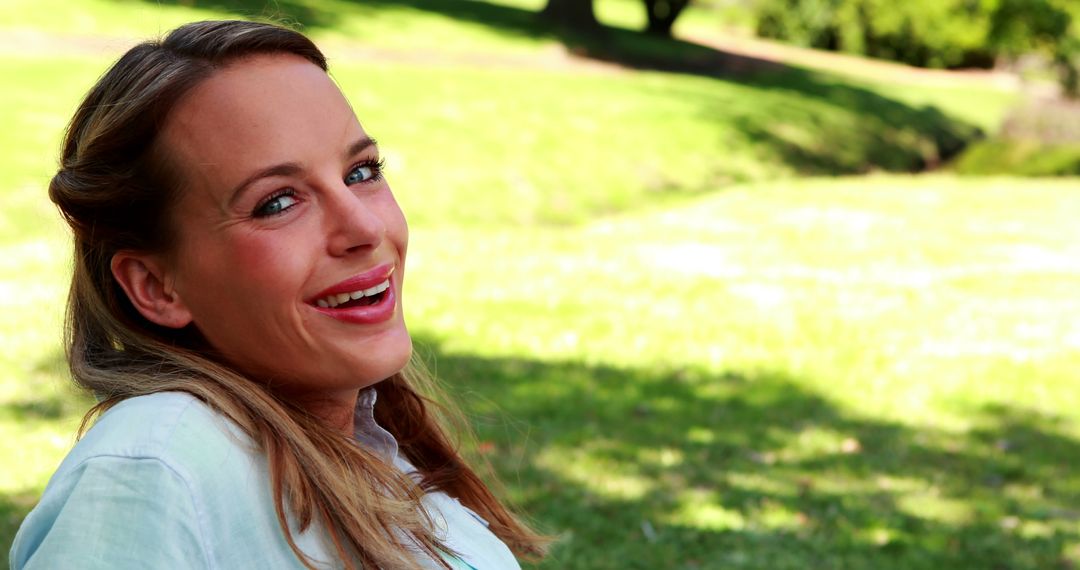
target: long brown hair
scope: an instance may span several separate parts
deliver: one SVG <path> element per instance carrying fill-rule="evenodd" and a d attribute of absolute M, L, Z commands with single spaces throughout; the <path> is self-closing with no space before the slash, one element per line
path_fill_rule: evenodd
<path fill-rule="evenodd" d="M 323 525 L 346 567 L 401 568 L 415 566 L 416 547 L 439 561 L 441 546 L 419 501 L 424 491 L 437 488 L 457 498 L 491 522 L 490 529 L 520 556 L 542 556 L 544 539 L 520 522 L 494 495 L 462 458 L 443 424 L 442 414 L 450 409 L 429 375 L 414 362 L 379 385 L 378 421 L 398 439 L 401 451 L 423 476 L 419 485 L 316 417 L 214 357 L 194 327 L 176 330 L 152 324 L 136 311 L 110 271 L 111 258 L 119 251 L 167 252 L 173 236 L 167 215 L 183 185 L 157 145 L 157 132 L 181 98 L 220 69 L 250 55 L 280 53 L 296 54 L 327 71 L 326 58 L 304 35 L 276 25 L 241 21 L 210 21 L 183 25 L 161 40 L 141 43 L 124 54 L 97 82 L 75 113 L 63 145 L 60 169 L 49 184 L 49 195 L 73 230 L 75 260 L 66 321 L 66 353 L 74 380 L 101 400 L 85 417 L 81 433 L 94 417 L 124 399 L 162 391 L 187 391 L 238 424 L 267 456 L 277 516 L 292 549 L 306 566 L 314 567 L 292 538 L 315 523 Z"/>

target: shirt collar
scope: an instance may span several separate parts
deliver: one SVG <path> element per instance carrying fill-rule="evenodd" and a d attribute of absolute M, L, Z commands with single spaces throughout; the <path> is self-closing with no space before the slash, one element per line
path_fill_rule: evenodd
<path fill-rule="evenodd" d="M 373 451 L 382 457 L 390 464 L 395 464 L 398 454 L 398 443 L 392 434 L 380 426 L 376 421 L 374 415 L 374 409 L 377 399 L 377 390 L 373 387 L 368 387 L 360 392 L 354 414 L 354 437 L 363 446 Z"/>

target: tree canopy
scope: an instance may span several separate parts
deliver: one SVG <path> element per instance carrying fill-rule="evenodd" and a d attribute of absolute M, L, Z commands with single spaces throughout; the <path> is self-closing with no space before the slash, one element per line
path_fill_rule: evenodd
<path fill-rule="evenodd" d="M 952 68 L 969 67 L 991 67 L 997 62 L 1032 53 L 1042 54 L 1058 67 L 1065 90 L 1075 95 L 1077 88 L 1077 59 L 1080 55 L 1080 2 L 1069 0 L 911 0 L 897 3 L 891 0 L 760 0 L 757 5 L 757 33 L 764 37 L 775 38 L 810 47 L 861 54 L 926 67 Z"/>

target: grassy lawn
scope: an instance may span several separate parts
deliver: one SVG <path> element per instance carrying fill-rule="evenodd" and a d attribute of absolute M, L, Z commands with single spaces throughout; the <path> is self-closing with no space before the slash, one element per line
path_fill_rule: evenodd
<path fill-rule="evenodd" d="M 845 82 L 836 77 L 797 69 L 730 80 L 651 72 L 598 74 L 460 67 L 426 67 L 396 63 L 362 64 L 344 59 L 333 70 L 369 130 L 380 138 L 399 184 L 425 190 L 401 199 L 416 223 L 581 223 L 588 218 L 715 191 L 740 182 L 804 174 L 855 173 L 873 170 L 905 171 L 938 161 L 971 137 L 980 124 L 995 121 L 1008 102 L 1004 96 L 965 110 L 972 120 L 958 119 L 926 103 L 934 99 L 961 107 L 961 98 L 950 91 L 910 90 L 908 103 L 885 96 L 889 89 Z M 15 155 L 0 181 L 11 186 L 42 185 L 53 165 L 52 151 L 68 114 L 83 90 L 106 65 L 101 58 L 54 57 L 0 59 L 0 72 L 21 81 L 0 96 L 0 118 L 17 127 L 3 135 Z M 40 214 L 38 206 L 20 197 L 16 206 L 0 214 L 0 230 L 25 235 L 23 207 Z"/>
<path fill-rule="evenodd" d="M 497 465 L 510 477 L 512 490 L 547 527 L 565 534 L 548 568 L 1061 568 L 1080 562 L 1080 478 L 1073 467 L 1080 456 L 1080 396 L 1071 388 L 1080 359 L 1079 230 L 1068 220 L 1080 205 L 1075 182 L 877 177 L 746 186 L 677 207 L 598 221 L 573 230 L 492 231 L 416 229 L 408 307 L 419 336 L 434 351 L 441 375 L 470 401 Z"/>
<path fill-rule="evenodd" d="M 1080 359 L 1078 232 L 1066 221 L 1080 206 L 1075 183 L 892 177 L 750 185 L 676 206 L 602 219 L 573 228 L 485 229 L 429 226 L 414 227 L 407 307 L 416 338 L 474 415 L 489 457 L 507 480 L 510 492 L 544 527 L 563 536 L 547 568 L 1049 568 L 1080 562 L 1080 478 L 1072 467 L 1080 454 L 1080 397 L 1070 387 Z M 9 534 L 68 445 L 79 407 L 63 386 L 55 342 L 55 308 L 60 302 L 66 251 L 62 241 L 43 240 L 4 280 L 12 291 L 34 291 L 29 302 L 8 298 L 5 338 L 19 360 L 5 362 L 5 401 L 0 413 L 6 465 L 2 493 Z M 20 248 L 7 246 L 5 260 Z"/>
<path fill-rule="evenodd" d="M 1016 96 L 989 88 L 905 85 L 793 68 L 721 79 L 697 74 L 481 65 L 475 58 L 432 64 L 403 57 L 363 58 L 371 47 L 405 55 L 439 50 L 536 58 L 562 42 L 525 19 L 538 0 L 473 3 L 456 17 L 429 0 L 281 0 L 275 4 L 330 45 L 334 74 L 388 157 L 389 176 L 413 226 L 405 310 L 418 344 L 474 416 L 486 456 L 507 482 L 507 492 L 560 541 L 542 568 L 729 568 L 802 569 L 1073 568 L 1080 560 L 1080 394 L 1071 387 L 1080 359 L 1080 244 L 1078 182 L 883 174 L 933 163 L 980 130 L 991 131 Z M 0 193 L 7 207 L 0 211 L 0 339 L 0 547 L 5 547 L 67 448 L 87 399 L 68 389 L 59 346 L 59 324 L 68 270 L 68 239 L 44 194 L 61 131 L 78 98 L 108 63 L 108 53 L 13 53 L 0 54 L 0 75 L 19 79 L 0 94 Z M 258 12 L 261 2 L 13 1 L 0 30 L 117 44 L 192 19 Z M 635 26 L 634 1 L 604 0 L 599 12 L 610 23 Z M 686 20 L 695 31 L 714 25 L 707 11 Z"/>

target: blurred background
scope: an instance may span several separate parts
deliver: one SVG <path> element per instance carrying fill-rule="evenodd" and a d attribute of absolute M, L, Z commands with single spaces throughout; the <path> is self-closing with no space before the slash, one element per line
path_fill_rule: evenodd
<path fill-rule="evenodd" d="M 1066 569 L 1080 567 L 1080 228 L 1080 104 L 1075 100 L 1080 49 L 1080 2 L 1073 0 L 358 0 L 4 0 L 0 5 L 0 303 L 0 545 L 5 549 L 67 449 L 89 399 L 69 388 L 60 345 L 62 312 L 70 266 L 69 236 L 45 195 L 65 123 L 88 87 L 125 48 L 187 21 L 216 18 L 269 18 L 298 25 L 329 52 L 333 74 L 388 158 L 388 175 L 413 228 L 405 311 L 419 348 L 469 412 L 481 436 L 470 451 L 492 462 L 512 499 L 558 540 L 545 569 L 847 568 L 852 569 Z"/>

